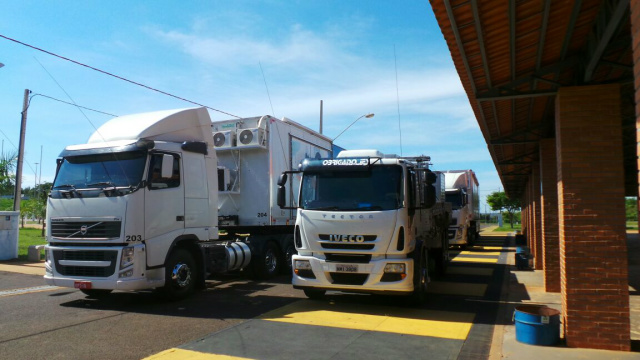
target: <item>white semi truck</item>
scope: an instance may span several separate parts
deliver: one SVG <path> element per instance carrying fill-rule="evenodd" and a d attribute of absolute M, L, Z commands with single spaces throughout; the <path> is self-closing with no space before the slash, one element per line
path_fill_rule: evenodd
<path fill-rule="evenodd" d="M 450 170 L 444 172 L 445 180 L 446 201 L 452 204 L 453 213 L 449 229 L 449 244 L 463 248 L 472 243 L 477 239 L 479 232 L 479 225 L 477 221 L 479 218 L 479 185 L 475 173 L 471 170 Z"/>
<path fill-rule="evenodd" d="M 281 168 L 268 161 L 265 166 L 244 168 L 246 161 L 240 160 L 237 168 L 219 163 L 215 151 L 224 147 L 205 107 L 138 114 L 114 118 L 97 129 L 86 144 L 67 146 L 58 157 L 58 169 L 48 201 L 47 214 L 46 280 L 48 284 L 79 289 L 89 296 L 98 297 L 116 290 L 160 289 L 168 298 L 178 299 L 188 296 L 197 288 L 202 287 L 209 274 L 249 268 L 260 277 L 274 275 L 282 261 L 282 251 L 292 239 L 293 227 L 270 226 L 287 222 L 278 209 L 277 215 L 264 199 L 270 199 L 277 186 L 269 174 L 287 169 L 290 153 L 281 151 L 283 144 L 273 136 L 284 128 L 275 129 L 269 125 L 283 122 L 266 116 L 259 123 L 250 119 L 240 119 L 233 135 L 242 136 L 244 129 L 255 133 L 257 140 L 229 139 L 233 146 L 245 146 L 240 153 L 269 153 L 264 159 L 277 158 L 282 154 Z M 249 177 L 255 177 L 263 181 L 260 198 L 252 191 Z M 234 193 L 236 204 L 235 213 L 224 205 L 228 193 Z M 243 207 L 245 197 L 255 197 L 257 207 L 250 211 Z M 240 241 L 236 231 L 229 231 L 228 225 L 246 225 Z M 225 222 L 219 224 L 219 214 L 224 214 Z M 279 137 L 293 136 L 280 133 Z"/>
<path fill-rule="evenodd" d="M 401 157 L 383 154 L 374 150 L 344 150 L 335 158 L 307 159 L 302 162 L 300 169 L 289 173 L 302 176 L 297 205 L 293 207 L 297 212 L 294 240 L 298 254 L 293 256 L 293 286 L 304 291 L 309 298 L 320 298 L 329 290 L 397 295 L 411 295 L 414 300 L 423 301 L 431 275 L 442 273 L 449 259 L 446 233 L 451 211 L 450 205 L 444 202 L 444 183 L 441 174 L 429 170 L 429 157 Z M 288 189 L 286 185 L 288 172 L 280 178 L 279 202 L 284 208 Z"/>

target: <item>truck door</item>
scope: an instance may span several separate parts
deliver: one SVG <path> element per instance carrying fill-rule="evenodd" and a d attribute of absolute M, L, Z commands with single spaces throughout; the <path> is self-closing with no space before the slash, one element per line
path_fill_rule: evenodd
<path fill-rule="evenodd" d="M 185 212 L 184 203 L 184 187 L 181 174 L 180 158 L 178 154 L 162 153 L 153 153 L 150 160 L 145 199 L 145 239 L 157 242 L 172 242 L 176 235 L 171 233 L 177 230 L 184 229 Z M 151 251 L 153 246 L 149 246 Z"/>

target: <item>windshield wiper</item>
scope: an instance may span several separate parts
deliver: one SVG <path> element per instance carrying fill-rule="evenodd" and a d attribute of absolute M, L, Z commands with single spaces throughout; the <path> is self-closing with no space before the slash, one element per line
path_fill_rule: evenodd
<path fill-rule="evenodd" d="M 108 181 L 103 181 L 105 182 L 98 182 L 85 185 L 88 186 L 110 186 L 115 188 L 115 186 L 112 182 Z"/>
<path fill-rule="evenodd" d="M 340 208 L 336 206 L 327 206 L 325 207 L 317 207 L 306 209 L 309 210 L 339 210 Z"/>
<path fill-rule="evenodd" d="M 73 191 L 77 191 L 77 190 L 74 185 L 70 184 L 59 184 L 61 185 L 57 185 L 53 188 L 56 189 L 62 187 L 70 188 Z"/>

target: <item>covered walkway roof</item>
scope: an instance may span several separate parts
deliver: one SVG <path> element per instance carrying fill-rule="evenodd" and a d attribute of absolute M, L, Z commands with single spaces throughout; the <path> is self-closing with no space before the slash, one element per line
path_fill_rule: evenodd
<path fill-rule="evenodd" d="M 559 87 L 614 83 L 623 84 L 623 118 L 626 196 L 638 196 L 637 167 L 633 79 L 633 67 L 629 12 L 629 0 L 520 1 L 512 0 L 477 1 L 461 0 L 429 0 L 451 53 L 453 60 L 505 189 L 511 198 L 521 198 L 524 193 L 528 178 L 537 162 L 539 154 L 538 143 L 542 138 L 554 138 L 555 95 Z"/>

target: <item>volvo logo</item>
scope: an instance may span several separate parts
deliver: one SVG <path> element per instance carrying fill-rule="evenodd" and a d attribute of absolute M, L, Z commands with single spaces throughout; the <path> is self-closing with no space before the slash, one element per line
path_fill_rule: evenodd
<path fill-rule="evenodd" d="M 80 232 L 83 236 L 84 235 L 87 233 L 87 229 L 88 229 L 87 225 L 82 225 L 80 228 Z"/>

